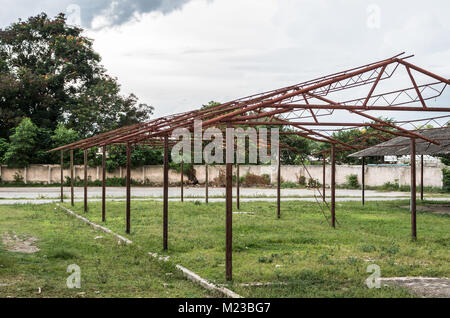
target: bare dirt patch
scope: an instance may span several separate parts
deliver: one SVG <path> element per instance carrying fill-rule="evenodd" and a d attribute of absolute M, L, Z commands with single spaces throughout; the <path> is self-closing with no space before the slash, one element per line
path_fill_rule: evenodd
<path fill-rule="evenodd" d="M 418 205 L 416 208 L 417 211 L 428 212 L 439 214 L 445 214 L 450 215 L 450 205 L 446 204 L 437 204 L 433 205 Z M 401 206 L 401 208 L 409 209 L 411 207 L 407 206 Z"/>
<path fill-rule="evenodd" d="M 409 289 L 418 296 L 429 298 L 450 298 L 450 278 L 442 278 L 420 277 L 393 277 L 389 278 L 380 278 L 382 285 L 391 285 L 403 287 Z"/>
<path fill-rule="evenodd" d="M 28 253 L 34 253 L 39 251 L 40 249 L 38 247 L 34 246 L 34 243 L 39 239 L 32 237 L 26 238 L 22 238 L 20 237 L 16 234 L 4 233 L 2 237 L 2 241 L 4 246 L 6 250 L 11 252 Z"/>

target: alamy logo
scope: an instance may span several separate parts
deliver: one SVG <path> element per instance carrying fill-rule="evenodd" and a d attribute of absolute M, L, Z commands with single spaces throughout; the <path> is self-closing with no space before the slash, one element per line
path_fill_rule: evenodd
<path fill-rule="evenodd" d="M 173 161 L 177 163 L 183 162 L 200 164 L 204 161 L 209 164 L 218 163 L 216 164 L 229 163 L 245 163 L 258 164 L 258 158 L 260 163 L 269 163 L 276 165 L 279 158 L 279 128 L 271 128 L 270 131 L 266 128 L 261 128 L 257 130 L 254 128 L 226 128 L 224 138 L 223 131 L 217 128 L 210 127 L 203 131 L 202 121 L 194 121 L 193 141 L 190 130 L 186 128 L 178 128 L 173 131 L 171 137 L 176 140 L 180 140 L 172 148 L 171 156 Z M 248 139 L 248 149 L 246 146 Z M 192 143 L 194 149 L 192 150 Z"/>
<path fill-rule="evenodd" d="M 73 273 L 67 278 L 66 283 L 66 284 L 69 289 L 78 288 L 78 289 L 81 288 L 81 270 L 79 266 L 75 264 L 72 264 L 67 267 L 67 272 L 69 273 Z"/>
<path fill-rule="evenodd" d="M 377 288 L 381 288 L 381 281 L 380 283 L 381 271 L 380 266 L 375 264 L 371 264 L 369 265 L 368 265 L 366 270 L 368 273 L 372 273 L 366 280 L 366 286 L 370 289 Z"/>

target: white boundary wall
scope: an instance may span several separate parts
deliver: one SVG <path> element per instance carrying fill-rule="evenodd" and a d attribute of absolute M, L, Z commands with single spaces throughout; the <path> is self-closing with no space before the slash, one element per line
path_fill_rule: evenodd
<path fill-rule="evenodd" d="M 60 165 L 32 165 L 24 169 L 9 168 L 6 166 L 0 166 L 0 177 L 2 181 L 15 181 L 15 175 L 22 177 L 26 183 L 46 183 L 44 184 L 57 183 L 60 181 Z M 397 182 L 401 186 L 410 184 L 410 166 L 385 166 L 387 165 L 375 166 L 370 165 L 365 167 L 366 179 L 366 185 L 371 186 L 380 186 L 387 182 Z M 309 176 L 307 169 L 313 178 L 322 183 L 322 165 L 310 165 L 305 168 L 302 166 L 281 166 L 281 176 L 284 181 L 297 182 L 302 175 L 308 180 Z M 153 184 L 162 184 L 163 180 L 162 175 L 163 167 L 158 165 L 156 166 L 142 166 L 131 170 L 131 179 L 141 182 L 145 180 Z M 272 183 L 276 183 L 277 171 L 275 166 L 259 165 L 240 165 L 240 177 L 248 173 L 259 175 L 267 174 L 270 178 Z M 425 166 L 424 175 L 424 186 L 443 187 L 443 174 L 440 166 L 434 165 L 432 166 Z M 345 184 L 347 175 L 356 174 L 358 177 L 358 181 L 361 182 L 361 166 L 357 165 L 340 165 L 336 167 L 336 180 L 337 184 Z M 225 173 L 225 165 L 209 165 L 209 179 L 210 181 L 219 176 L 220 172 Z M 102 179 L 102 172 L 101 167 L 88 167 L 88 176 L 93 181 Z M 199 165 L 194 166 L 199 183 L 205 183 L 205 166 Z M 112 172 L 107 172 L 106 178 L 117 177 L 125 177 L 126 172 L 126 168 L 119 168 Z M 169 172 L 169 182 L 177 185 L 180 181 L 180 175 L 171 169 Z M 84 167 L 78 164 L 75 168 L 75 176 L 83 180 L 84 174 Z M 327 184 L 329 186 L 331 170 L 329 165 L 326 166 L 326 176 Z M 417 183 L 420 184 L 420 167 L 418 164 L 417 169 Z M 69 169 L 64 169 L 64 177 L 71 175 Z"/>

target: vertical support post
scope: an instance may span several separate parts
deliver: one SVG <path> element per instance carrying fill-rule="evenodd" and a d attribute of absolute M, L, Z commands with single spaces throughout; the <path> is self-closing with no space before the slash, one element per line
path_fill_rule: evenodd
<path fill-rule="evenodd" d="M 362 157 L 362 186 L 361 184 L 362 192 L 362 197 L 361 195 L 362 203 L 363 207 L 365 204 L 365 157 Z"/>
<path fill-rule="evenodd" d="M 209 174 L 208 163 L 205 163 L 205 200 L 206 204 L 208 204 L 209 190 Z"/>
<path fill-rule="evenodd" d="M 84 212 L 87 213 L 88 211 L 87 195 L 88 177 L 88 173 L 87 168 L 88 170 L 87 163 L 87 149 L 85 149 L 84 152 Z"/>
<path fill-rule="evenodd" d="M 64 152 L 62 149 L 60 152 L 60 180 L 61 186 L 60 193 L 61 191 L 60 201 L 63 202 L 64 200 L 64 188 L 63 190 L 64 184 L 63 170 L 64 160 Z"/>
<path fill-rule="evenodd" d="M 228 151 L 232 151 L 233 143 L 233 139 L 227 135 L 226 144 L 227 144 L 226 167 L 226 280 L 231 282 L 232 278 L 232 214 L 232 176 L 233 164 L 232 162 L 234 158 L 229 158 Z M 232 127 L 228 123 L 228 128 Z"/>
<path fill-rule="evenodd" d="M 336 170 L 335 163 L 335 144 L 331 144 L 331 151 L 330 155 L 331 159 L 331 225 L 334 229 L 335 227 L 335 168 Z"/>
<path fill-rule="evenodd" d="M 280 219 L 281 217 L 281 173 L 281 160 L 280 156 L 281 152 L 279 147 L 278 149 L 277 160 L 277 218 Z"/>
<path fill-rule="evenodd" d="M 421 185 L 420 194 L 420 198 L 423 202 L 424 198 L 424 157 L 425 156 L 421 155 Z"/>
<path fill-rule="evenodd" d="M 167 133 L 164 137 L 164 155 L 163 188 L 163 249 L 166 250 L 168 249 L 168 137 Z"/>
<path fill-rule="evenodd" d="M 322 187 L 323 197 L 323 202 L 327 201 L 326 200 L 326 162 L 325 151 L 323 154 L 323 177 Z"/>
<path fill-rule="evenodd" d="M 236 163 L 236 202 L 237 208 L 239 211 L 240 207 L 240 182 L 239 177 L 240 179 L 239 163 Z"/>
<path fill-rule="evenodd" d="M 411 219 L 412 239 L 415 240 L 417 239 L 416 222 L 416 157 L 415 159 L 416 153 L 416 149 L 415 138 L 411 138 L 410 152 L 411 162 Z"/>
<path fill-rule="evenodd" d="M 232 163 L 227 163 L 226 166 L 226 280 L 231 282 L 232 278 Z"/>
<path fill-rule="evenodd" d="M 131 161 L 131 146 L 129 142 L 127 142 L 126 149 L 126 233 L 129 234 L 130 232 L 130 217 L 131 213 L 130 209 L 131 199 L 131 171 L 130 167 Z"/>
<path fill-rule="evenodd" d="M 70 150 L 70 169 L 71 191 L 71 205 L 74 206 L 74 164 L 73 166 L 74 155 L 73 150 Z"/>
<path fill-rule="evenodd" d="M 103 149 L 102 158 L 102 221 L 105 222 L 106 218 L 106 146 L 104 145 L 102 151 Z"/>
<path fill-rule="evenodd" d="M 183 158 L 181 161 L 181 191 L 180 195 L 181 199 L 181 202 L 184 202 L 184 175 Z"/>

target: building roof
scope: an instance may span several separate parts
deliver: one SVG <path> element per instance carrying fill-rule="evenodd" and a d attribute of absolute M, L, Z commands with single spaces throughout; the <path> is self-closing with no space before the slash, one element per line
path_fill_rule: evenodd
<path fill-rule="evenodd" d="M 445 127 L 443 128 L 438 128 L 418 130 L 414 131 L 431 139 L 439 141 L 441 145 L 436 145 L 421 139 L 416 139 L 416 155 L 450 155 L 450 127 Z M 410 154 L 410 147 L 411 137 L 397 137 L 390 140 L 352 154 L 348 157 L 373 157 L 389 155 L 396 155 L 398 156 Z"/>

